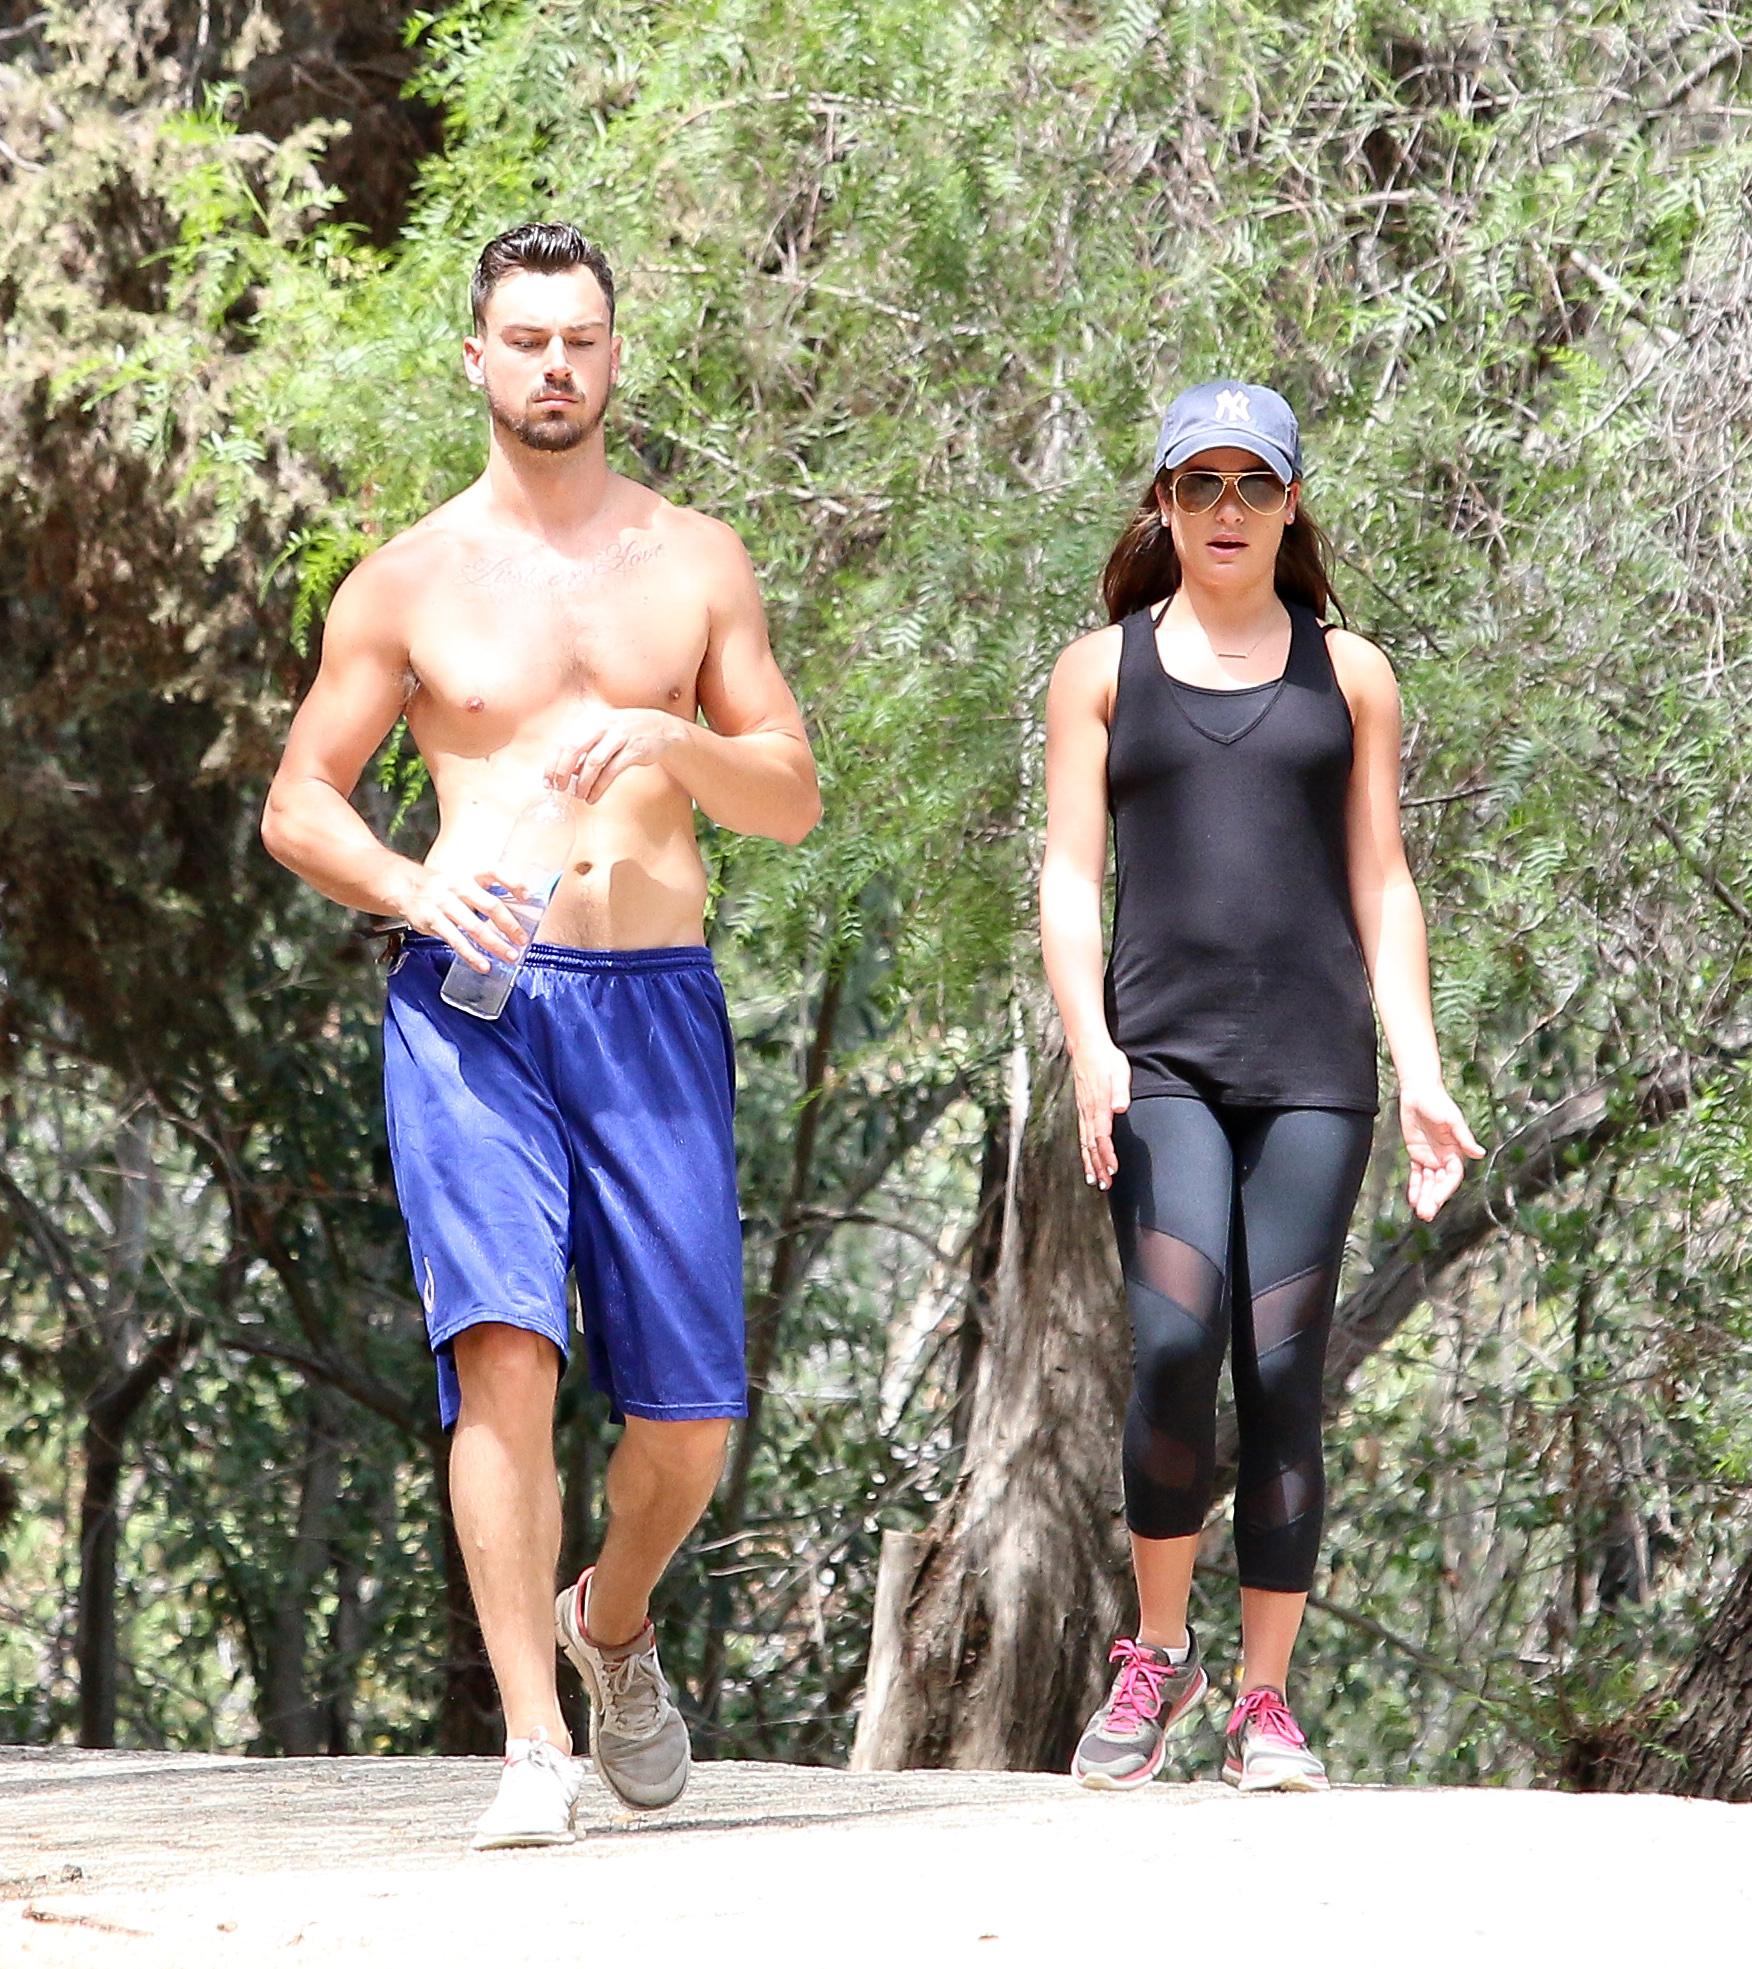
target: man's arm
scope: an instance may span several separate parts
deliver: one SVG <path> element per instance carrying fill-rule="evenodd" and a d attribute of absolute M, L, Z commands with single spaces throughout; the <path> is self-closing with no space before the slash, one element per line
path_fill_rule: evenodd
<path fill-rule="evenodd" d="M 708 645 L 698 677 L 697 696 L 711 729 L 662 711 L 602 711 L 577 741 L 562 748 L 548 774 L 557 783 L 576 776 L 578 796 L 591 801 L 630 765 L 660 764 L 714 822 L 735 830 L 797 844 L 820 819 L 821 803 L 814 762 L 796 702 L 772 654 L 754 572 L 740 540 L 728 525 L 694 515 L 707 556 L 711 600 Z"/>
<path fill-rule="evenodd" d="M 488 968 L 464 930 L 508 959 L 527 937 L 508 908 L 479 882 L 442 877 L 380 843 L 350 802 L 361 773 L 404 709 L 409 669 L 396 582 L 373 557 L 354 569 L 338 589 L 327 615 L 319 674 L 294 719 L 264 810 L 260 833 L 268 852 L 323 895 L 346 906 L 376 914 L 402 917 L 418 930 L 441 937 L 480 970 Z M 498 936 L 476 919 L 485 916 L 498 928 Z"/>

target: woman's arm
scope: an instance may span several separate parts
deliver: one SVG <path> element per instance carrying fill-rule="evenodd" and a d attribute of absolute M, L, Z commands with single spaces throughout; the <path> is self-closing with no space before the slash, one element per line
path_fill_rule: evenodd
<path fill-rule="evenodd" d="M 1375 1001 L 1398 1083 L 1401 1122 L 1412 1164 L 1407 1199 L 1419 1217 L 1432 1218 L 1462 1178 L 1464 1156 L 1484 1154 L 1444 1086 L 1431 1002 L 1426 919 L 1405 855 L 1400 819 L 1400 704 L 1396 677 L 1379 647 L 1350 631 L 1332 630 L 1327 641 L 1335 671 L 1353 716 L 1354 752 L 1347 810 L 1348 869 L 1352 906 Z"/>
<path fill-rule="evenodd" d="M 1056 663 L 1048 693 L 1046 723 L 1047 829 L 1039 886 L 1043 961 L 1065 1031 L 1075 1079 L 1080 1148 L 1087 1181 L 1108 1189 L 1118 1166 L 1111 1135 L 1112 1114 L 1129 1106 L 1130 1065 L 1112 1041 L 1104 1010 L 1101 905 L 1107 846 L 1106 764 L 1109 720 L 1118 660 L 1119 631 L 1109 627 L 1069 645 Z"/>

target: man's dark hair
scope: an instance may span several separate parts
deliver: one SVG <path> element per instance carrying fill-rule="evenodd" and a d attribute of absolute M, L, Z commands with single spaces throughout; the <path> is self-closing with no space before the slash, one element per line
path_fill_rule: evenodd
<path fill-rule="evenodd" d="M 593 273 L 608 303 L 610 331 L 614 325 L 615 293 L 613 272 L 601 250 L 590 243 L 576 227 L 563 222 L 531 222 L 510 229 L 491 240 L 479 255 L 471 285 L 471 307 L 476 330 L 484 329 L 487 300 L 498 283 L 513 271 L 524 270 L 551 273 L 582 267 Z"/>

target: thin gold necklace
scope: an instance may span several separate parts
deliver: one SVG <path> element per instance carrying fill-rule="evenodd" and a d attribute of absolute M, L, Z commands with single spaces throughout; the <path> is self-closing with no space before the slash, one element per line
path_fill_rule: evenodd
<path fill-rule="evenodd" d="M 1220 650 L 1215 643 L 1211 644 L 1211 655 L 1233 658 L 1236 664 L 1244 664 L 1277 625 L 1275 621 L 1271 628 L 1262 631 L 1246 646 L 1246 650 Z"/>
<path fill-rule="evenodd" d="M 1242 660 L 1248 659 L 1266 638 L 1275 631 L 1275 621 L 1263 632 L 1247 650 L 1239 652 L 1216 649 L 1215 644 L 1211 643 L 1212 653 L 1219 658 Z"/>
<path fill-rule="evenodd" d="M 1268 626 L 1247 650 L 1241 652 L 1217 650 L 1200 621 L 1201 633 L 1206 633 L 1207 645 L 1211 648 L 1213 656 L 1235 660 L 1246 660 L 1275 629 L 1275 623 Z M 1161 621 L 1167 613 L 1167 603 L 1159 614 L 1153 618 L 1152 627 L 1159 627 Z"/>

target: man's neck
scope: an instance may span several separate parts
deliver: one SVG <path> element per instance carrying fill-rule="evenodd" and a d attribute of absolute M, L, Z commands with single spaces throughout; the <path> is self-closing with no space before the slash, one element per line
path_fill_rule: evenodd
<path fill-rule="evenodd" d="M 558 546 L 588 530 L 607 505 L 612 475 L 607 465 L 602 431 L 599 426 L 582 444 L 567 452 L 545 453 L 503 440 L 495 429 L 491 439 L 485 479 L 490 506 L 509 523 Z"/>

